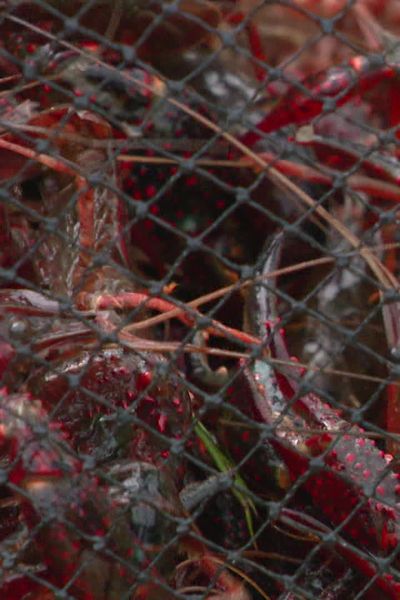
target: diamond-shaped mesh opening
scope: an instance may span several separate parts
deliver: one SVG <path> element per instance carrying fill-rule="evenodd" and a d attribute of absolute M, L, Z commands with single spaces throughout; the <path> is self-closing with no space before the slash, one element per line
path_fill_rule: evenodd
<path fill-rule="evenodd" d="M 4 1 L 0 3 L 0 597 L 12 600 L 201 600 L 395 599 L 400 597 L 399 536 L 400 332 L 398 202 L 400 197 L 398 136 L 400 3 L 395 0 L 286 0 L 128 0 Z"/>

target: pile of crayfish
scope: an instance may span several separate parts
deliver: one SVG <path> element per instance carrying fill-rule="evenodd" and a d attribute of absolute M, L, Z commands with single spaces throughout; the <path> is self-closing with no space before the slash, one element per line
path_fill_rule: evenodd
<path fill-rule="evenodd" d="M 22 2 L 0 1 L 0 179 L 0 596 L 12 600 L 76 599 L 81 600 L 198 600 L 400 598 L 400 476 L 397 463 L 400 403 L 397 381 L 400 315 L 395 204 L 400 196 L 398 130 L 399 63 L 394 34 L 383 29 L 395 15 L 386 10 L 379 25 L 376 2 L 321 2 L 318 10 L 307 0 L 264 7 L 250 1 L 143 0 Z M 285 31 L 299 31 L 299 46 L 320 27 L 338 32 L 317 62 L 309 52 L 289 65 L 295 39 L 286 39 Z M 340 49 L 341 35 L 357 40 Z M 382 110 L 382 93 L 387 95 L 390 111 Z"/>

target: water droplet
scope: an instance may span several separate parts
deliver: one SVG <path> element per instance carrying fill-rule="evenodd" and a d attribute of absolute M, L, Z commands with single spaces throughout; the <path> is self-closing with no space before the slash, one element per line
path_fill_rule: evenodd
<path fill-rule="evenodd" d="M 136 396 L 135 392 L 128 390 L 126 393 L 126 397 L 129 402 L 133 402 Z"/>
<path fill-rule="evenodd" d="M 245 431 L 243 432 L 241 437 L 243 442 L 248 442 L 250 438 L 250 433 L 249 431 Z"/>
<path fill-rule="evenodd" d="M 161 413 L 158 418 L 158 420 L 157 424 L 158 428 L 161 433 L 164 433 L 166 428 L 167 422 L 167 418 L 165 414 Z"/>
<path fill-rule="evenodd" d="M 150 385 L 152 380 L 152 376 L 150 371 L 143 371 L 138 374 L 136 378 L 136 385 L 138 390 L 140 391 L 145 389 Z"/>
<path fill-rule="evenodd" d="M 27 333 L 28 329 L 28 325 L 26 321 L 21 319 L 14 319 L 10 324 L 9 328 L 9 332 L 12 337 L 17 339 L 22 337 L 23 335 Z"/>

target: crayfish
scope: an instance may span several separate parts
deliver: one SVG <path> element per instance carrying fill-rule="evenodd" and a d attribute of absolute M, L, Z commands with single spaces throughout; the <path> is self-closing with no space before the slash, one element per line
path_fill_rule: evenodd
<path fill-rule="evenodd" d="M 248 297 L 245 321 L 248 329 L 262 340 L 255 359 L 242 361 L 243 374 L 245 382 L 240 399 L 241 410 L 268 425 L 265 443 L 270 444 L 283 461 L 293 485 L 301 485 L 308 491 L 315 505 L 335 527 L 334 533 L 317 521 L 282 508 L 283 519 L 289 513 L 292 526 L 299 524 L 301 531 L 310 529 L 323 537 L 328 532 L 338 552 L 375 583 L 392 598 L 399 598 L 400 585 L 390 571 L 390 567 L 395 565 L 399 540 L 400 476 L 392 470 L 393 457 L 377 448 L 374 441 L 367 438 L 362 428 L 345 420 L 337 411 L 308 389 L 303 370 L 289 355 L 277 311 L 276 283 L 267 276 L 277 270 L 284 236 L 280 234 L 270 242 L 262 268 L 258 272 L 258 280 Z M 388 572 L 382 571 L 379 565 L 380 557 L 388 557 Z"/>
<path fill-rule="evenodd" d="M 180 456 L 191 421 L 191 395 L 184 385 L 183 373 L 162 355 L 162 342 L 152 339 L 148 331 L 140 338 L 122 331 L 131 320 L 144 318 L 154 299 L 146 290 L 143 276 L 132 265 L 125 233 L 130 228 L 113 162 L 107 157 L 105 141 L 113 135 L 107 122 L 93 113 L 60 106 L 29 119 L 34 131 L 45 132 L 57 159 L 32 151 L 28 144 L 20 145 L 10 133 L 2 137 L 8 153 L 16 151 L 18 168 L 27 166 L 26 182 L 13 187 L 12 207 L 4 205 L 3 235 L 8 247 L 3 254 L 2 280 L 19 284 L 1 289 L 1 318 L 2 378 L 0 432 L 1 459 L 5 478 L 2 490 L 2 592 L 8 598 L 24 598 L 28 592 L 40 598 L 61 588 L 71 597 L 104 600 L 125 598 L 172 597 L 176 587 L 184 588 L 190 570 L 181 560 L 186 554 L 197 567 L 203 586 L 209 585 L 216 597 L 249 598 L 242 584 L 220 566 L 219 562 L 187 524 L 187 513 L 179 494 L 183 487 L 185 463 Z M 85 148 L 82 137 L 94 141 L 93 147 Z M 27 155 L 36 158 L 33 166 L 26 162 Z"/>

